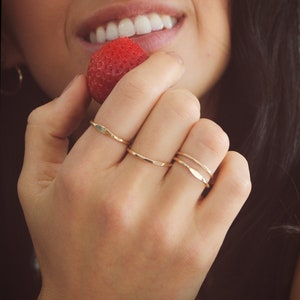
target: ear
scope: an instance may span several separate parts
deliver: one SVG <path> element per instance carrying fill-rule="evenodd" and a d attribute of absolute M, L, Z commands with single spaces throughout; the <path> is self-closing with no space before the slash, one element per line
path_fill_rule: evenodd
<path fill-rule="evenodd" d="M 1 68 L 4 69 L 9 69 L 14 67 L 17 65 L 25 64 L 25 61 L 22 56 L 21 53 L 16 45 L 5 31 L 2 25 L 1 32 Z"/>

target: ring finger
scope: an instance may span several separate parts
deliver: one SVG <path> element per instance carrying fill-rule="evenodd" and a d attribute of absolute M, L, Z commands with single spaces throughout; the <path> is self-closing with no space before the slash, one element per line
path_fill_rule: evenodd
<path fill-rule="evenodd" d="M 167 177 L 165 185 L 167 190 L 176 197 L 183 200 L 183 204 L 186 205 L 186 199 L 193 199 L 197 202 L 206 187 L 205 181 L 208 183 L 211 178 L 210 172 L 213 174 L 225 157 L 229 147 L 229 141 L 228 137 L 222 129 L 215 123 L 207 119 L 200 119 L 193 127 L 180 150 L 176 155 L 174 164 Z M 194 205 L 195 201 L 190 203 Z"/>

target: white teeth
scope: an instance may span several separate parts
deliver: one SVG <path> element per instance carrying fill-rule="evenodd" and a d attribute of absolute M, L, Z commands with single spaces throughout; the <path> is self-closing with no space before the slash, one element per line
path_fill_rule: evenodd
<path fill-rule="evenodd" d="M 136 29 L 136 33 L 139 35 L 147 34 L 151 32 L 152 30 L 150 22 L 147 16 L 143 15 L 142 15 L 135 17 L 134 24 Z"/>
<path fill-rule="evenodd" d="M 98 42 L 105 42 L 106 40 L 106 33 L 103 27 L 98 27 L 96 31 L 96 38 Z"/>
<path fill-rule="evenodd" d="M 116 23 L 114 22 L 109 22 L 107 25 L 106 32 L 106 36 L 107 40 L 111 41 L 118 38 L 119 36 L 118 27 Z"/>
<path fill-rule="evenodd" d="M 120 37 L 130 37 L 136 34 L 135 27 L 133 23 L 130 18 L 125 18 L 120 21 L 118 27 Z"/>
<path fill-rule="evenodd" d="M 153 32 L 154 31 L 161 30 L 165 27 L 164 26 L 162 19 L 158 14 L 154 13 L 153 13 L 148 16 Z"/>
<path fill-rule="evenodd" d="M 167 15 L 163 15 L 162 17 L 161 15 L 161 18 L 163 22 L 165 28 L 167 29 L 171 29 L 173 26 L 173 22 L 171 17 Z"/>
<path fill-rule="evenodd" d="M 147 15 L 140 15 L 136 16 L 133 20 L 129 18 L 125 18 L 117 22 L 111 21 L 105 26 L 99 26 L 95 32 L 90 32 L 89 39 L 91 43 L 103 43 L 108 40 L 109 41 L 116 39 L 120 37 L 131 37 L 135 35 L 142 35 L 161 30 L 166 29 L 172 29 L 177 23 L 177 19 L 168 15 L 160 15 L 156 13 L 151 13 Z"/>
<path fill-rule="evenodd" d="M 98 41 L 96 35 L 96 33 L 92 32 L 91 32 L 89 36 L 90 42 L 93 43 L 97 43 Z"/>

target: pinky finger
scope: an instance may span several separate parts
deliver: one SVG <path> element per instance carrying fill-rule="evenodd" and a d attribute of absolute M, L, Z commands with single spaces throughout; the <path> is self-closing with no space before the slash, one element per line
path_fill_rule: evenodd
<path fill-rule="evenodd" d="M 201 237 L 206 236 L 206 242 L 216 249 L 219 249 L 229 228 L 247 199 L 251 190 L 251 183 L 248 164 L 245 158 L 238 153 L 230 151 L 225 158 L 219 168 L 215 182 L 212 188 L 208 194 L 201 202 L 198 208 L 197 217 L 197 226 L 201 232 Z"/>

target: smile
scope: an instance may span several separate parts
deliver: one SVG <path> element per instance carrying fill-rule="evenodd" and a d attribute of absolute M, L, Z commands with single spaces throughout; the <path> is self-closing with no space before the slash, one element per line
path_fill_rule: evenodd
<path fill-rule="evenodd" d="M 169 15 L 163 14 L 159 14 L 154 12 L 148 14 L 138 15 L 132 18 L 124 18 L 117 21 L 110 21 L 106 24 L 98 27 L 93 31 L 89 32 L 89 42 L 93 44 L 102 43 L 114 40 L 120 37 L 130 37 L 143 35 L 148 34 L 152 32 L 172 29 L 178 22 L 177 18 Z"/>

